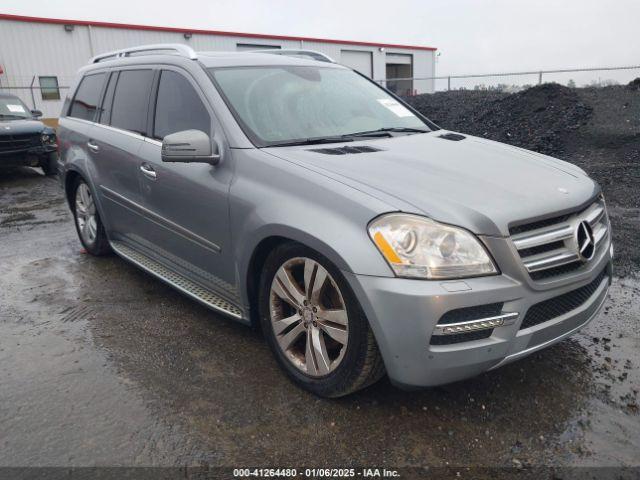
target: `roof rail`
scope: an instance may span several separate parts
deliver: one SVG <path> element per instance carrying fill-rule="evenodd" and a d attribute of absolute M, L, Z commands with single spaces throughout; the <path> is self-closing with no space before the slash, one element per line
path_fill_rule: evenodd
<path fill-rule="evenodd" d="M 152 54 L 162 52 L 174 52 L 181 56 L 194 60 L 198 58 L 196 53 L 190 46 L 179 44 L 153 44 L 127 48 L 106 53 L 95 56 L 91 59 L 90 63 L 97 63 L 103 61 L 126 57 L 130 56 L 131 54 L 142 53 Z"/>
<path fill-rule="evenodd" d="M 301 57 L 310 58 L 314 60 L 323 62 L 332 63 L 336 63 L 332 58 L 325 54 L 314 50 L 294 49 L 261 49 L 251 51 L 251 53 L 263 53 L 296 57 Z"/>

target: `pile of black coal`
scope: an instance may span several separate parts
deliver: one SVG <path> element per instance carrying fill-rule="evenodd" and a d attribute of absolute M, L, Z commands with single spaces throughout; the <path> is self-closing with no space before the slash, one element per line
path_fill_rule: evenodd
<path fill-rule="evenodd" d="M 564 150 L 564 140 L 568 132 L 576 129 L 587 122 L 591 114 L 591 107 L 583 103 L 575 90 L 558 84 L 551 83 L 539 85 L 513 94 L 488 91 L 454 91 L 423 95 L 408 98 L 409 102 L 417 109 L 444 128 L 503 142 L 551 155 L 560 155 Z"/>
<path fill-rule="evenodd" d="M 628 83 L 627 88 L 631 90 L 640 90 L 640 77 L 638 77 Z"/>

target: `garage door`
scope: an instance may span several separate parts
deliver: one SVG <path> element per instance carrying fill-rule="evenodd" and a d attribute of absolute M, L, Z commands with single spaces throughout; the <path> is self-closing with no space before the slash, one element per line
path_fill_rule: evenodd
<path fill-rule="evenodd" d="M 371 78 L 373 74 L 372 63 L 372 52 L 349 50 L 341 50 L 341 59 L 340 63 L 353 69 Z"/>

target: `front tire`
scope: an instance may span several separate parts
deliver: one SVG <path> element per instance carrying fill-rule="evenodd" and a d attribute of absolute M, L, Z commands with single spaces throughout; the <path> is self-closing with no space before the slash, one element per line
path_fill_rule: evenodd
<path fill-rule="evenodd" d="M 384 370 L 382 359 L 369 324 L 357 300 L 340 271 L 325 257 L 300 244 L 288 243 L 278 247 L 267 258 L 261 277 L 259 296 L 260 319 L 265 336 L 279 364 L 293 381 L 304 388 L 322 397 L 340 397 L 371 385 L 383 376 Z"/>
<path fill-rule="evenodd" d="M 40 165 L 42 169 L 45 176 L 52 176 L 58 174 L 58 165 L 57 167 L 58 156 L 56 152 L 51 152 L 41 161 Z"/>
<path fill-rule="evenodd" d="M 110 246 L 89 185 L 79 176 L 72 188 L 72 210 L 77 232 L 80 240 L 86 251 L 95 256 L 102 256 L 110 253 Z"/>

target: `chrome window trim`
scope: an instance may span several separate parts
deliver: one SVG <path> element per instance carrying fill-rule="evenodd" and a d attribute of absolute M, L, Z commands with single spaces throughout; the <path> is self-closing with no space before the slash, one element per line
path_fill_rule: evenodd
<path fill-rule="evenodd" d="M 94 125 L 96 123 L 95 122 L 67 115 L 67 116 L 62 117 L 59 119 L 59 123 L 65 121 L 71 121 L 78 122 L 90 125 Z"/>
<path fill-rule="evenodd" d="M 67 116 L 60 118 L 60 121 L 65 121 L 70 120 L 87 124 L 93 126 L 99 127 L 104 129 L 129 136 L 135 138 L 142 140 L 148 140 L 157 142 L 156 140 L 149 137 L 144 136 L 140 134 L 119 128 L 108 125 L 102 124 L 92 121 L 81 119 L 74 117 Z"/>
<path fill-rule="evenodd" d="M 162 142 L 153 138 L 148 137 L 144 137 L 144 141 L 151 144 L 161 147 L 162 146 Z"/>
<path fill-rule="evenodd" d="M 116 127 L 115 127 L 94 122 L 94 125 L 102 128 L 107 130 L 122 134 L 135 138 L 142 140 L 143 140 L 148 137 L 146 137 L 138 133 Z"/>

